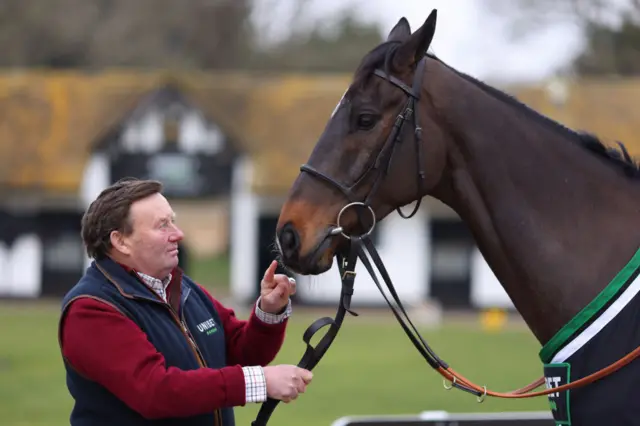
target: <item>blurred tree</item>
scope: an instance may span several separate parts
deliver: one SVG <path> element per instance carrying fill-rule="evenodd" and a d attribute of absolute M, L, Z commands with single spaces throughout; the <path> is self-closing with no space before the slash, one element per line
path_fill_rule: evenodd
<path fill-rule="evenodd" d="M 511 23 L 511 33 L 515 38 L 527 36 L 545 26 L 570 23 L 579 27 L 585 38 L 584 48 L 571 62 L 571 67 L 577 75 L 616 75 L 627 76 L 640 74 L 640 0 L 483 0 L 492 12 L 506 17 Z"/>
<path fill-rule="evenodd" d="M 309 70 L 324 71 L 353 69 L 362 55 L 381 40 L 380 31 L 373 25 L 360 23 L 354 18 L 355 12 L 340 11 L 332 31 L 325 31 L 321 28 L 326 22 L 318 23 L 314 26 L 296 25 L 298 17 L 308 10 L 309 1 L 305 0 L 298 1 L 290 22 L 291 29 L 284 39 L 274 46 L 262 46 L 259 30 L 251 21 L 251 14 L 258 0 L 0 0 L 0 67 L 88 68 L 97 69 L 113 67 L 228 69 L 250 68 L 268 70 Z M 287 26 L 276 15 L 266 20 Z"/>
<path fill-rule="evenodd" d="M 286 39 L 270 47 L 264 47 L 255 58 L 254 67 L 269 70 L 281 69 L 299 71 L 336 72 L 354 71 L 364 55 L 371 49 L 384 40 L 380 26 L 376 23 L 369 23 L 358 20 L 356 7 L 352 5 L 334 14 L 334 16 L 302 28 L 293 28 Z"/>
<path fill-rule="evenodd" d="M 613 29 L 605 25 L 594 23 L 589 23 L 586 28 L 586 34 L 588 42 L 586 48 L 573 60 L 573 67 L 578 74 L 585 75 L 604 75 L 613 74 L 623 76 L 640 75 L 640 25 L 625 17 L 619 29 Z"/>
<path fill-rule="evenodd" d="M 249 22 L 251 0 L 28 0 L 0 0 L 0 48 L 4 54 L 0 56 L 0 66 L 52 67 L 57 68 L 79 67 L 96 68 L 120 66 L 184 68 L 189 67 L 212 68 L 234 68 L 240 66 L 251 52 L 252 29 Z"/>

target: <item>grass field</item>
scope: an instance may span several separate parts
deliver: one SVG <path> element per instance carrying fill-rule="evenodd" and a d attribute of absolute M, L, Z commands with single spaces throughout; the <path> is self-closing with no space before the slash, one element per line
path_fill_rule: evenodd
<path fill-rule="evenodd" d="M 474 396 L 457 390 L 445 391 L 441 379 L 422 359 L 391 315 L 367 314 L 360 317 L 349 317 L 334 344 L 314 371 L 314 380 L 307 393 L 291 404 L 280 404 L 269 424 L 282 426 L 295 425 L 328 426 L 337 418 L 348 415 L 409 414 L 427 410 L 445 410 L 453 412 L 467 412 L 547 410 L 545 397 L 528 400 L 505 400 L 489 398 L 482 404 L 477 403 Z M 54 304 L 2 303 L 0 307 L 0 423 L 8 426 L 31 425 L 67 425 L 72 402 L 67 392 L 56 337 L 58 307 Z M 538 345 L 526 329 L 519 327 L 492 333 L 482 332 L 478 326 L 466 324 L 448 324 L 439 330 L 425 330 L 424 335 L 444 359 L 469 378 L 494 390 L 510 390 L 527 384 L 541 375 L 541 367 L 537 357 Z M 301 338 L 303 331 L 317 316 L 296 312 L 289 329 L 285 346 L 275 362 L 297 364 L 305 348 Z M 237 425 L 249 425 L 257 413 L 258 404 L 236 409 Z"/>

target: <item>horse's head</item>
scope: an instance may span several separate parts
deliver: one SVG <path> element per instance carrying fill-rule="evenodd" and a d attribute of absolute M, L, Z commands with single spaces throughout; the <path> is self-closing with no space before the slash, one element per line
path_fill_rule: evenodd
<path fill-rule="evenodd" d="M 335 252 L 346 239 L 341 236 L 339 226 L 346 235 L 358 235 L 370 231 L 376 217 L 379 221 L 395 209 L 420 199 L 438 183 L 445 163 L 443 137 L 422 87 L 426 60 L 425 56 L 435 32 L 437 14 L 434 9 L 421 28 L 412 34 L 407 20 L 403 17 L 390 32 L 386 41 L 372 50 L 363 58 L 352 82 L 335 109 L 301 174 L 297 178 L 282 209 L 277 227 L 277 244 L 283 262 L 291 269 L 303 274 L 318 274 L 330 269 Z M 363 202 L 343 209 L 348 203 Z"/>

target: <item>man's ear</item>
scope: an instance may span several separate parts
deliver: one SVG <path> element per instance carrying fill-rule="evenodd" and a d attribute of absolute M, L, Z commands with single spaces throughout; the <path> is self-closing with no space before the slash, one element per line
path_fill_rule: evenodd
<path fill-rule="evenodd" d="M 110 233 L 110 241 L 112 246 L 114 250 L 120 253 L 128 256 L 131 252 L 127 239 L 120 231 L 115 230 Z"/>
<path fill-rule="evenodd" d="M 403 42 L 407 40 L 411 35 L 411 30 L 410 25 L 408 21 L 405 17 L 402 17 L 390 32 L 387 38 L 387 41 L 394 41 Z"/>
<path fill-rule="evenodd" d="M 437 16 L 437 10 L 434 8 L 422 26 L 407 39 L 403 42 L 394 55 L 394 65 L 397 69 L 401 70 L 415 66 L 426 54 L 430 46 L 434 36 L 436 28 Z"/>

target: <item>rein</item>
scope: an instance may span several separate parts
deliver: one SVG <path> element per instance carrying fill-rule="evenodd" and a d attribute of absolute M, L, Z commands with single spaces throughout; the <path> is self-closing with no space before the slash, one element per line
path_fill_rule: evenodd
<path fill-rule="evenodd" d="M 591 383 L 616 371 L 628 364 L 640 355 L 640 347 L 638 347 L 621 359 L 598 371 L 582 378 L 567 384 L 535 392 L 531 392 L 545 383 L 543 376 L 525 387 L 508 392 L 497 392 L 488 390 L 486 386 L 477 385 L 450 367 L 446 362 L 439 358 L 416 329 L 405 310 L 396 292 L 390 277 L 375 247 L 367 235 L 364 238 L 352 238 L 352 243 L 360 258 L 394 315 L 411 341 L 430 366 L 438 372 L 444 379 L 444 387 L 448 390 L 456 388 L 467 392 L 476 395 L 478 402 L 483 402 L 487 395 L 494 397 L 512 399 L 537 397 L 580 387 Z M 365 250 L 369 254 L 399 309 L 392 305 L 381 286 L 372 265 L 366 255 Z M 406 317 L 406 321 L 400 316 L 399 310 Z M 407 323 L 409 324 L 415 335 L 411 333 Z M 447 385 L 448 380 L 451 384 Z"/>
<path fill-rule="evenodd" d="M 342 284 L 342 288 L 338 308 L 334 318 L 328 317 L 319 318 L 307 328 L 303 335 L 303 340 L 307 346 L 305 352 L 302 357 L 297 366 L 311 371 L 318 363 L 322 358 L 334 340 L 340 328 L 347 313 L 349 313 L 354 316 L 359 316 L 350 307 L 353 292 L 355 275 L 355 267 L 357 259 L 357 252 L 351 249 L 348 256 L 344 259 L 341 255 L 337 255 Z M 266 426 L 273 412 L 280 401 L 269 397 L 262 405 L 255 420 L 250 424 L 253 426 Z M 329 326 L 329 329 L 314 348 L 310 342 L 314 335 L 325 326 Z"/>
<path fill-rule="evenodd" d="M 342 287 L 339 306 L 335 318 L 325 317 L 315 321 L 305 332 L 303 336 L 307 348 L 298 366 L 310 370 L 316 366 L 334 340 L 341 326 L 347 312 L 357 316 L 350 308 L 351 296 L 353 295 L 356 263 L 360 259 L 404 331 L 428 364 L 442 376 L 444 388 L 448 390 L 455 388 L 475 395 L 478 402 L 483 402 L 487 396 L 512 399 L 536 397 L 585 386 L 618 370 L 640 356 L 640 346 L 619 360 L 600 370 L 587 376 L 567 384 L 538 391 L 533 391 L 545 383 L 544 376 L 526 386 L 509 392 L 499 392 L 488 390 L 486 386 L 477 385 L 453 369 L 434 352 L 412 323 L 397 293 L 381 258 L 369 237 L 376 224 L 376 216 L 370 205 L 372 197 L 378 188 L 389 169 L 395 148 L 402 142 L 401 136 L 404 124 L 410 119 L 413 123 L 417 158 L 418 192 L 416 206 L 409 215 L 404 215 L 399 208 L 396 209 L 402 218 L 412 218 L 418 210 L 422 197 L 425 176 L 421 136 L 422 128 L 418 125 L 417 102 L 420 98 L 420 90 L 426 62 L 426 57 L 418 63 L 411 88 L 400 80 L 379 69 L 374 70 L 374 74 L 403 90 L 409 96 L 404 109 L 397 117 L 391 132 L 372 166 L 351 186 L 347 186 L 307 164 L 301 165 L 300 172 L 306 172 L 330 184 L 341 191 L 350 202 L 341 209 L 337 217 L 337 224 L 324 238 L 342 236 L 348 240 L 348 254 L 345 258 L 342 252 L 336 254 L 342 282 Z M 372 220 L 371 226 L 363 235 L 348 235 L 340 224 L 342 217 L 347 208 L 361 206 L 370 213 Z M 374 183 L 364 202 L 356 201 L 355 189 L 369 173 L 374 171 L 378 171 Z M 263 404 L 252 426 L 265 426 L 279 401 L 269 398 Z M 310 345 L 310 340 L 317 331 L 326 325 L 330 325 L 329 330 L 315 348 Z M 369 257 L 371 258 L 398 308 L 393 305 L 383 290 Z M 356 217 L 362 223 L 359 210 Z"/>

